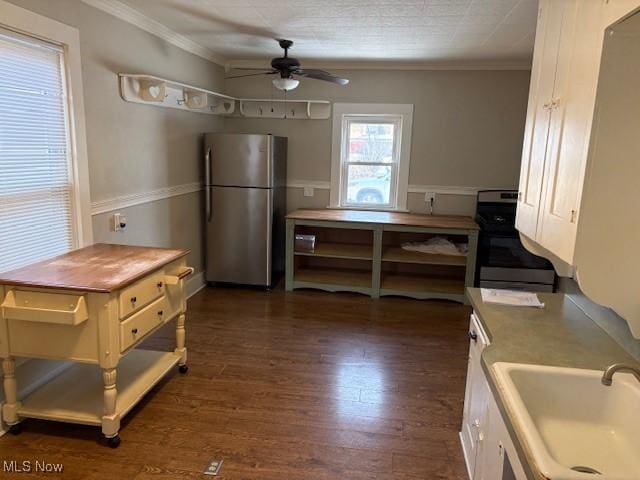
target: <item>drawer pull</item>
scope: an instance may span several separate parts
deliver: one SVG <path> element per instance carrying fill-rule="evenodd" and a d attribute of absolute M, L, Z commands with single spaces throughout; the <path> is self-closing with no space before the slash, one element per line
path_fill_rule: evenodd
<path fill-rule="evenodd" d="M 136 335 L 138 333 L 138 329 L 137 328 L 133 328 L 131 331 L 133 335 Z"/>
<path fill-rule="evenodd" d="M 158 316 L 162 316 L 164 312 L 162 311 L 164 310 L 160 310 L 156 313 L 158 313 Z"/>
<path fill-rule="evenodd" d="M 135 304 L 137 301 L 137 297 L 133 296 L 132 298 L 131 296 L 131 303 Z"/>
<path fill-rule="evenodd" d="M 157 283 L 157 288 L 160 289 L 163 287 L 163 282 L 161 281 Z"/>
<path fill-rule="evenodd" d="M 194 272 L 194 268 L 190 267 L 184 267 L 186 268 L 177 274 L 165 275 L 164 278 L 164 282 L 168 285 L 177 285 L 180 280 L 183 280 Z"/>
<path fill-rule="evenodd" d="M 469 338 L 475 343 L 477 343 L 477 339 L 478 337 L 475 331 L 471 330 L 469 332 Z"/>

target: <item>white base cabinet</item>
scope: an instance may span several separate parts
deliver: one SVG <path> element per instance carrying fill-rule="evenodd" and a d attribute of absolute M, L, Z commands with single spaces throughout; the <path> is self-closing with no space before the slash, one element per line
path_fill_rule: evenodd
<path fill-rule="evenodd" d="M 470 342 L 469 358 L 462 425 L 460 436 L 468 474 L 471 480 L 526 480 L 526 476 L 514 446 L 488 384 L 481 365 L 481 354 L 484 348 L 489 344 L 488 338 L 476 316 L 472 313 L 469 330 Z"/>

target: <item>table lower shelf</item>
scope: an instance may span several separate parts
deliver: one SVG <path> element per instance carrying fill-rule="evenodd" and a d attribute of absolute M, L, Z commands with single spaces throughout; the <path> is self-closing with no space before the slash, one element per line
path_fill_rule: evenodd
<path fill-rule="evenodd" d="M 18 411 L 20 417 L 34 418 L 100 426 L 103 408 L 103 389 L 102 370 L 98 365 L 75 364 L 74 365 L 26 397 Z M 146 350 L 133 350 L 120 361 L 117 367 L 117 396 L 116 411 L 121 417 L 127 414 L 155 384 L 159 382 L 179 361 L 181 357 L 172 352 L 162 352 Z"/>
<path fill-rule="evenodd" d="M 379 292 L 371 287 L 371 272 L 341 269 L 319 268 L 306 268 L 296 270 L 292 284 L 292 289 L 309 288 L 331 291 L 347 291 L 367 294 L 373 296 L 403 296 L 418 299 L 447 299 L 461 302 L 465 302 L 465 291 L 464 278 L 446 278 L 407 273 L 396 273 L 382 272 Z"/>
<path fill-rule="evenodd" d="M 381 280 L 380 296 L 389 296 L 391 295 L 404 296 L 421 299 L 445 299 L 454 300 L 462 302 L 465 301 L 465 290 L 464 279 L 450 278 L 427 277 L 420 275 L 383 273 Z"/>

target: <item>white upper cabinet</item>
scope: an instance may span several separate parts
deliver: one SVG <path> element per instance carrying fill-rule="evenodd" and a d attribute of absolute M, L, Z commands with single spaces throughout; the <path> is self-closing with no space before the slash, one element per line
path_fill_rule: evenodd
<path fill-rule="evenodd" d="M 574 0 L 541 0 L 540 5 L 522 162 L 516 225 L 521 233 L 567 264 L 574 264 L 574 249 L 595 99 L 602 44 L 602 32 L 601 27 L 603 2 Z"/>
<path fill-rule="evenodd" d="M 518 207 L 516 225 L 521 232 L 531 238 L 535 238 L 537 227 L 543 180 L 543 173 L 550 119 L 550 111 L 549 107 L 553 93 L 559 41 L 560 37 L 562 16 L 556 9 L 562 2 L 552 3 L 543 1 L 539 7 L 537 28 L 532 69 L 521 169 Z"/>

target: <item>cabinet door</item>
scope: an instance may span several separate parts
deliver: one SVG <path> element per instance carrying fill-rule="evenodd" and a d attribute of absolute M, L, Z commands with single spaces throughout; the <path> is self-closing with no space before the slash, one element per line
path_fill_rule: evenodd
<path fill-rule="evenodd" d="M 499 450 L 500 440 L 497 434 L 496 421 L 495 414 L 490 407 L 490 403 L 492 395 L 484 374 L 482 376 L 485 401 L 484 409 L 480 421 L 479 439 L 474 480 L 496 480 L 501 478 L 502 470 L 502 463 L 499 457 Z"/>
<path fill-rule="evenodd" d="M 544 168 L 550 119 L 550 107 L 553 93 L 561 28 L 564 0 L 541 0 L 539 9 L 527 115 L 521 167 L 516 225 L 519 231 L 530 238 L 535 239 L 536 237 L 543 182 Z"/>
<path fill-rule="evenodd" d="M 489 396 L 488 400 L 489 422 L 490 424 L 487 437 L 486 450 L 483 460 L 487 474 L 485 475 L 483 480 L 526 480 L 527 478 L 512 440 L 495 400 L 493 396 Z"/>
<path fill-rule="evenodd" d="M 594 110 L 602 43 L 599 27 L 602 13 L 602 3 L 577 0 L 564 0 L 565 6 L 563 17 L 551 113 L 547 151 L 543 198 L 536 241 L 568 264 L 573 264 L 573 258 L 580 201 L 583 187 L 589 140 Z"/>
<path fill-rule="evenodd" d="M 478 454 L 478 447 L 481 442 L 481 432 L 487 403 L 486 386 L 482 369 L 480 356 L 487 343 L 482 331 L 477 323 L 477 319 L 472 314 L 470 325 L 470 339 L 469 357 L 462 426 L 460 435 L 469 477 L 474 479 L 474 473 L 477 467 L 476 459 Z"/>

